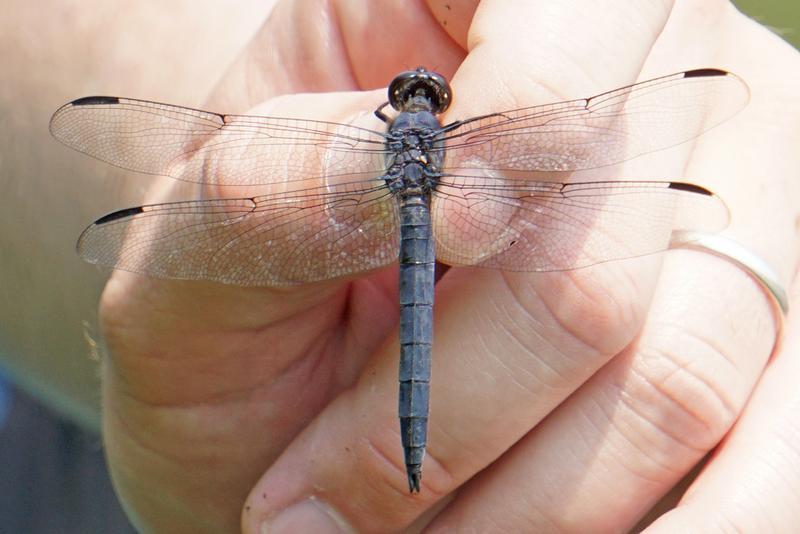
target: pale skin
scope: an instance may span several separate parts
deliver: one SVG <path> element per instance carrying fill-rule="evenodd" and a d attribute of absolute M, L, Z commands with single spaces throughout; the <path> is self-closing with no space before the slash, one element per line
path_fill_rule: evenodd
<path fill-rule="evenodd" d="M 533 275 L 453 268 L 437 284 L 430 437 L 420 494 L 408 495 L 399 441 L 397 415 L 397 271 L 392 267 L 360 277 L 276 290 L 157 280 L 115 271 L 102 295 L 100 317 L 110 354 L 103 362 L 103 430 L 114 482 L 136 525 L 148 532 L 259 532 L 265 523 L 278 532 L 333 531 L 332 519 L 357 531 L 439 531 L 616 532 L 629 530 L 711 450 L 717 451 L 674 508 L 651 514 L 649 532 L 737 530 L 749 532 L 789 530 L 800 518 L 792 500 L 800 489 L 798 387 L 800 331 L 790 315 L 776 349 L 778 318 L 764 290 L 744 270 L 704 251 L 684 250 L 572 272 Z M 399 71 L 422 64 L 450 77 L 456 99 L 442 122 L 520 105 L 573 98 L 682 69 L 709 66 L 735 71 L 751 85 L 752 101 L 734 120 L 707 134 L 685 154 L 684 175 L 645 178 L 694 180 L 723 196 L 733 218 L 727 233 L 771 263 L 787 288 L 794 279 L 800 247 L 797 224 L 800 193 L 798 175 L 800 60 L 796 51 L 722 1 L 642 3 L 594 2 L 490 2 L 370 7 L 374 2 L 282 2 L 233 62 L 203 107 L 228 112 L 310 109 L 316 119 L 338 121 L 374 109 L 379 92 L 353 93 L 342 106 L 341 95 L 274 97 L 297 92 L 356 91 L 385 85 Z"/>

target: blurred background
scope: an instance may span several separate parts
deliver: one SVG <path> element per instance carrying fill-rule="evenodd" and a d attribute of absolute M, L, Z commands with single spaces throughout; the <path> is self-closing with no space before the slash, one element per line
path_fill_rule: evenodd
<path fill-rule="evenodd" d="M 800 3 L 796 0 L 737 0 L 733 2 L 742 12 L 746 13 L 762 24 L 771 28 L 773 32 L 779 35 L 796 47 L 800 47 Z"/>
<path fill-rule="evenodd" d="M 40 36 L 63 30 L 64 23 L 82 29 L 81 4 L 77 1 L 52 1 L 26 4 L 9 0 L 0 0 L 6 22 L 0 22 L 0 56 L 6 61 L 37 61 L 30 66 L 31 79 L 18 81 L 15 94 L 7 83 L 0 84 L 0 193 L 5 200 L 0 214 L 0 275 L 0 533 L 117 533 L 134 532 L 115 498 L 104 463 L 99 430 L 99 397 L 96 305 L 106 275 L 80 262 L 72 246 L 86 222 L 82 215 L 94 211 L 82 203 L 95 199 L 74 198 L 76 184 L 59 178 L 79 174 L 79 168 L 61 169 L 40 156 L 60 149 L 45 131 L 46 118 L 65 98 L 42 97 L 41 109 L 27 115 L 14 104 L 20 92 L 31 98 L 44 94 L 41 86 L 58 77 L 60 69 L 94 72 L 108 51 L 126 45 L 142 54 L 161 54 L 167 63 L 180 64 L 181 74 L 172 78 L 143 76 L 137 87 L 92 86 L 89 73 L 83 86 L 73 85 L 63 91 L 71 97 L 94 93 L 151 95 L 158 100 L 171 101 L 170 95 L 194 96 L 197 106 L 217 79 L 206 74 L 207 64 L 227 65 L 264 19 L 252 14 L 269 12 L 269 1 L 237 0 L 240 10 L 213 0 L 175 0 L 167 7 L 159 6 L 141 20 L 130 20 L 131 35 L 116 35 L 115 41 L 87 48 L 84 55 L 66 56 Z M 800 47 L 800 0 L 738 0 L 735 5 L 788 41 Z M 198 24 L 180 30 L 186 34 L 208 35 L 226 27 L 237 34 L 225 48 L 203 39 L 181 42 L 164 41 L 156 51 L 129 46 L 140 30 L 168 33 L 183 24 Z M 4 172 L 4 163 L 37 162 L 28 181 Z M 17 122 L 43 123 L 35 143 L 14 134 Z M 19 45 L 14 39 L 26 38 L 42 47 L 32 59 L 18 53 Z M 190 8 L 213 15 L 191 21 L 170 15 Z M 31 199 L 37 195 L 62 211 L 42 214 Z M 121 14 L 118 1 L 100 7 L 109 23 Z M 68 379 L 52 376 L 64 370 L 50 365 L 55 353 L 68 364 Z M 80 185 L 88 190 L 99 182 L 91 175 Z M 123 198 L 123 185 L 105 198 Z M 129 57 L 131 68 L 138 68 L 143 60 Z M 52 381 L 65 384 L 60 392 L 48 386 Z M 30 185 L 40 178 L 46 186 L 36 190 Z M 65 266 L 66 272 L 52 273 L 53 265 Z M 40 15 L 44 5 L 52 7 L 47 18 Z M 75 317 L 75 309 L 85 310 L 81 317 Z M 29 26 L 29 35 L 17 30 Z"/>

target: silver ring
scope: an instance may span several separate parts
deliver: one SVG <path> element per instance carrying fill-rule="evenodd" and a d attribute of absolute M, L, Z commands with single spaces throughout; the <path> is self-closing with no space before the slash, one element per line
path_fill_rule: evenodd
<path fill-rule="evenodd" d="M 732 262 L 743 269 L 758 282 L 764 288 L 777 312 L 778 320 L 778 333 L 781 329 L 783 318 L 788 314 L 789 306 L 787 292 L 780 283 L 774 270 L 761 258 L 735 240 L 716 234 L 687 231 L 673 232 L 670 248 L 694 248 L 707 251 Z"/>

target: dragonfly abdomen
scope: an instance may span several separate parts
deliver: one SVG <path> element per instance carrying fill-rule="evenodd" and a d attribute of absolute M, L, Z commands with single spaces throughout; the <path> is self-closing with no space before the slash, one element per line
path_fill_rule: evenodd
<path fill-rule="evenodd" d="M 399 412 L 401 435 L 410 492 L 420 492 L 421 467 L 426 446 L 431 358 L 435 254 L 431 228 L 431 220 L 428 194 L 403 196 L 400 200 L 400 239 L 399 270 L 400 302 L 400 379 Z"/>

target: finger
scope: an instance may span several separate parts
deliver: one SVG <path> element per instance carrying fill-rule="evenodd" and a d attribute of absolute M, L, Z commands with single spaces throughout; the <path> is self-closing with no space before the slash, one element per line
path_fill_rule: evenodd
<path fill-rule="evenodd" d="M 715 258 L 686 258 L 683 251 L 678 259 L 671 257 L 663 269 L 652 313 L 636 351 L 614 360 L 505 457 L 478 476 L 434 524 L 444 530 L 466 525 L 487 525 L 504 530 L 571 530 L 628 531 L 641 514 L 720 440 L 747 397 L 771 347 L 775 328 L 768 300 L 757 294 L 764 291 L 740 270 Z M 702 138 L 687 171 L 694 176 L 708 177 L 726 191 L 722 193 L 735 217 L 731 233 L 767 260 L 786 280 L 796 269 L 800 248 L 794 222 L 797 215 L 798 189 L 786 179 L 794 174 L 788 171 L 800 163 L 789 149 L 773 162 L 768 154 L 799 141 L 793 125 L 799 111 L 783 95 L 797 91 L 796 84 L 778 82 L 788 65 L 797 65 L 797 54 L 739 14 L 731 17 L 710 17 L 723 40 L 735 34 L 738 45 L 726 47 L 720 58 L 723 65 L 743 74 L 753 87 L 751 104 L 735 121 L 739 124 Z M 710 499 L 665 524 L 664 532 L 683 530 L 715 506 Z M 768 136 L 747 133 L 772 114 L 777 104 L 784 116 L 768 120 Z M 771 50 L 770 61 L 756 60 L 748 51 L 756 42 L 760 50 Z M 724 345 L 705 346 L 690 339 L 693 332 L 707 339 L 721 340 Z M 684 325 L 681 334 L 665 339 L 658 332 L 673 332 L 674 325 Z M 682 17 L 694 18 L 688 13 L 674 14 L 670 20 L 682 25 Z M 754 158 L 743 161 L 729 155 L 742 151 Z M 709 33 L 693 27 L 695 36 Z M 706 265 L 706 280 L 698 279 Z M 760 530 L 746 525 L 741 531 Z M 664 33 L 673 36 L 678 32 L 666 29 Z M 515 495 L 527 495 L 523 503 Z"/>
<path fill-rule="evenodd" d="M 652 533 L 685 531 L 708 532 L 728 529 L 743 532 L 792 532 L 800 519 L 796 504 L 800 489 L 799 444 L 800 419 L 797 408 L 800 403 L 800 395 L 795 378 L 800 375 L 800 326 L 796 320 L 790 320 L 786 326 L 780 347 L 760 381 L 756 390 L 736 425 L 676 507 L 654 522 L 645 532 Z M 796 290 L 790 308 L 795 309 L 800 303 Z"/>
<path fill-rule="evenodd" d="M 585 96 L 586 87 L 594 88 L 623 86 L 636 80 L 652 46 L 669 17 L 671 1 L 665 0 L 634 5 L 610 1 L 598 2 L 584 2 L 577 0 L 553 3 L 539 1 L 510 3 L 500 0 L 481 3 L 470 28 L 469 53 L 453 80 L 453 86 L 463 85 L 447 116 L 454 120 L 504 109 L 512 109 L 532 103 L 544 103 Z M 618 31 L 623 23 L 626 31 Z"/>
<path fill-rule="evenodd" d="M 103 294 L 101 315 L 112 356 L 106 367 L 104 416 L 109 457 L 119 491 L 144 524 L 157 525 L 191 524 L 222 525 L 218 530 L 233 530 L 254 469 L 263 468 L 328 400 L 354 381 L 362 361 L 396 321 L 397 307 L 386 303 L 396 302 L 394 286 L 382 272 L 350 284 L 341 280 L 285 290 L 239 288 L 222 285 L 152 280 L 116 271 Z M 237 102 L 233 107 L 220 106 L 221 111 L 243 111 L 280 92 L 311 89 L 321 70 L 294 56 L 296 35 L 304 35 L 307 55 L 345 64 L 343 48 L 329 49 L 326 41 L 315 41 L 310 35 L 340 32 L 336 18 L 306 17 L 289 9 L 273 14 L 249 52 L 293 60 L 292 69 L 260 93 L 258 77 L 226 77 L 218 92 L 218 103 Z M 345 106 L 341 98 L 316 108 L 314 103 L 303 110 L 318 119 L 347 120 L 338 113 L 349 113 L 356 100 L 351 96 Z M 367 95 L 368 103 L 360 102 L 358 111 L 369 113 L 376 107 L 374 97 Z M 326 20 L 316 31 L 304 31 L 309 20 Z M 286 101 L 280 116 L 301 108 Z M 239 451 L 235 461 L 218 461 L 232 451 Z M 208 481 L 227 480 L 225 492 Z M 203 474 L 195 479 L 184 477 L 187 470 Z M 165 499 L 153 501 L 154 485 Z M 209 512 L 201 517 L 191 514 L 200 507 Z M 164 194 L 157 184 L 151 200 Z M 258 39 L 270 41 L 267 48 L 258 48 Z M 241 62 L 256 61 L 260 57 L 245 57 Z M 165 193 L 179 195 L 181 187 Z M 220 187 L 222 196 L 233 193 Z"/>
<path fill-rule="evenodd" d="M 792 358 L 795 335 L 791 326 L 785 330 L 784 341 L 760 382 L 742 417 L 700 478 L 678 508 L 653 525 L 653 532 L 681 530 L 683 524 L 702 531 L 712 529 L 723 521 L 726 527 L 739 525 L 742 531 L 791 530 L 796 521 L 784 522 L 791 507 L 779 508 L 786 496 L 798 491 L 791 487 L 793 464 L 782 463 L 792 450 L 779 450 L 782 441 L 774 438 L 797 424 L 784 408 L 792 410 L 791 378 L 796 375 L 796 358 Z M 797 77 L 785 77 L 800 60 L 796 50 L 763 27 L 737 16 L 733 21 L 732 35 L 736 35 L 734 44 L 724 50 L 729 53 L 720 60 L 739 62 L 734 68 L 749 80 L 753 91 L 753 101 L 748 110 L 760 118 L 758 135 L 747 135 L 748 153 L 781 153 L 785 155 L 769 163 L 769 171 L 750 158 L 738 163 L 750 180 L 738 181 L 738 187 L 724 195 L 743 199 L 736 209 L 769 225 L 770 231 L 760 233 L 744 224 L 736 225 L 736 231 L 748 236 L 753 250 L 779 269 L 782 280 L 796 275 L 797 249 L 786 245 L 797 241 L 796 221 L 799 191 L 795 180 L 786 180 L 794 175 L 797 164 L 796 152 L 787 147 L 796 146 L 800 139 L 795 127 L 799 112 L 793 96 L 799 90 Z M 739 502 L 747 503 L 736 510 L 730 506 L 733 495 L 745 495 Z M 714 500 L 713 507 L 698 508 L 702 499 Z M 672 508 L 681 494 L 670 492 Z M 774 480 L 762 474 L 780 473 Z M 718 514 L 706 514 L 708 509 L 721 510 Z M 770 465 L 763 472 L 759 466 Z M 758 527 L 759 520 L 767 527 Z M 758 41 L 762 46 L 752 47 Z M 646 519 L 652 521 L 651 512 Z"/>
<path fill-rule="evenodd" d="M 616 264 L 586 271 L 537 276 L 500 274 L 487 271 L 451 270 L 437 288 L 431 429 L 421 495 L 408 497 L 397 428 L 394 398 L 396 387 L 396 338 L 389 340 L 363 374 L 354 390 L 341 396 L 292 445 L 254 488 L 242 517 L 246 531 L 257 531 L 262 521 L 286 521 L 276 514 L 296 503 L 303 510 L 330 510 L 358 530 L 395 529 L 407 524 L 444 495 L 488 465 L 632 339 L 639 326 L 651 293 L 658 257 L 635 260 L 637 277 L 629 277 L 628 267 Z M 499 3 L 509 19 L 536 20 L 544 4 L 524 3 L 509 8 Z M 511 49 L 535 49 L 537 33 L 525 32 L 526 42 Z M 594 23 L 606 24 L 610 31 L 622 23 L 617 19 L 607 20 L 598 12 Z M 293 509 L 286 512 L 298 521 L 302 514 Z M 638 45 L 646 49 L 652 44 L 649 40 Z M 484 72 L 492 72 L 493 66 L 486 63 Z M 295 529 L 302 529 L 301 523 L 292 523 Z"/>
<path fill-rule="evenodd" d="M 314 98 L 291 97 L 261 101 L 286 91 L 335 90 L 351 85 L 338 78 L 328 79 L 320 71 L 348 73 L 350 67 L 334 68 L 347 52 L 346 40 L 353 50 L 372 50 L 373 32 L 387 30 L 390 25 L 401 37 L 436 24 L 428 11 L 421 6 L 414 7 L 389 3 L 381 16 L 372 21 L 363 17 L 364 11 L 375 9 L 372 1 L 360 6 L 350 1 L 335 5 L 326 2 L 283 2 L 276 7 L 267 23 L 219 86 L 211 102 L 224 102 L 235 96 L 237 103 L 234 109 L 261 104 L 249 111 L 255 114 L 313 118 L 335 122 L 350 122 L 357 117 L 366 126 L 378 129 L 381 125 L 371 114 L 383 97 L 356 94 Z M 265 298 L 257 313 L 243 315 L 239 291 L 235 288 L 219 287 L 222 300 L 214 303 L 207 313 L 185 314 L 184 306 L 193 299 L 185 299 L 183 291 L 160 291 L 161 282 L 153 281 L 140 285 L 137 279 L 118 273 L 103 300 L 103 315 L 113 330 L 115 324 L 139 323 L 162 325 L 165 333 L 180 328 L 184 317 L 191 323 L 205 316 L 214 317 L 219 312 L 234 311 L 225 315 L 235 321 L 248 316 L 250 326 L 267 324 L 330 300 L 342 281 L 292 291 L 293 298 L 286 299 L 284 292 L 255 291 Z M 417 57 L 430 47 L 437 50 L 443 64 L 453 63 L 453 58 L 447 59 L 454 48 L 453 43 L 439 32 L 428 31 L 438 42 L 414 40 L 416 48 L 380 47 L 383 51 L 403 50 L 402 54 L 383 57 L 389 72 L 395 72 L 406 56 Z M 179 321 L 165 322 L 162 316 L 131 313 L 130 300 L 115 296 L 130 293 L 146 295 L 156 292 L 167 302 L 164 314 Z M 223 183 L 204 188 L 204 197 L 241 197 L 242 189 L 224 185 L 224 174 L 237 172 L 235 160 L 218 164 Z M 170 183 L 151 192 L 148 202 L 162 201 L 185 188 L 183 184 Z M 325 27 L 323 32 L 299 31 L 310 20 L 324 20 L 333 23 L 347 20 L 348 27 Z M 260 74 L 275 73 L 270 79 L 284 84 L 259 83 L 251 75 L 254 71 Z M 323 163 L 316 170 L 307 168 L 307 158 L 301 157 L 306 174 L 320 176 L 324 174 Z M 288 147 L 285 154 L 272 154 L 274 160 L 285 161 L 297 156 Z M 320 63 L 310 64 L 301 60 L 304 56 L 323 57 Z M 464 22 L 463 6 L 451 20 Z M 256 87 L 255 92 L 241 92 L 241 86 Z M 321 79 L 332 81 L 326 86 L 314 86 Z M 270 306 L 271 299 L 279 299 L 281 306 Z M 457 24 L 453 24 L 454 31 L 466 31 Z M 301 35 L 300 46 L 296 45 L 297 35 Z M 288 69 L 281 70 L 278 65 L 286 65 Z M 160 340 L 154 340 L 153 345 L 158 347 Z M 274 62 L 265 61 L 265 54 Z M 373 68 L 364 71 L 375 73 Z"/>
<path fill-rule="evenodd" d="M 800 140 L 796 122 L 800 113 L 796 97 L 800 82 L 794 73 L 800 64 L 797 51 L 765 28 L 735 10 L 729 2 L 698 3 L 680 1 L 676 5 L 645 69 L 649 73 L 662 72 L 670 58 L 680 57 L 690 67 L 714 65 L 735 72 L 747 82 L 751 95 L 750 102 L 734 119 L 737 124 L 714 129 L 695 141 L 696 153 L 683 172 L 688 181 L 698 181 L 724 198 L 732 214 L 731 224 L 725 232 L 745 244 L 775 268 L 783 280 L 793 275 L 791 260 L 787 264 L 787 244 L 796 241 L 795 218 L 798 214 L 797 201 L 800 196 L 800 183 L 788 178 L 796 175 L 798 160 L 796 147 Z"/>
<path fill-rule="evenodd" d="M 770 354 L 775 334 L 771 305 L 761 286 L 736 266 L 716 257 L 696 251 L 671 251 L 665 260 L 653 304 L 641 335 L 632 346 L 609 363 L 502 458 L 473 479 L 431 526 L 433 532 L 448 532 L 473 524 L 478 531 L 496 527 L 503 531 L 579 531 L 616 532 L 629 530 L 639 518 L 724 436 L 745 403 Z"/>
<path fill-rule="evenodd" d="M 130 324 L 153 334 L 141 349 L 146 353 L 159 352 L 159 346 L 178 347 L 178 351 L 194 347 L 194 343 L 185 343 L 185 330 L 191 328 L 210 332 L 207 340 L 202 336 L 197 344 L 214 353 L 225 352 L 226 338 L 213 343 L 215 330 L 254 329 L 289 319 L 310 308 L 327 309 L 329 313 L 342 307 L 332 303 L 341 301 L 341 281 L 309 287 L 297 287 L 290 290 L 257 290 L 218 285 L 203 286 L 198 293 L 196 285 L 149 280 L 116 273 L 103 298 L 103 315 L 110 331 L 126 331 Z M 330 7 L 327 2 L 282 2 L 236 64 L 248 68 L 266 70 L 255 51 L 268 52 L 271 59 L 293 57 L 289 71 L 283 71 L 275 78 L 292 83 L 290 90 L 312 90 L 311 84 L 297 80 L 319 78 L 319 68 L 331 71 L 329 61 L 344 61 L 345 48 L 330 47 L 333 33 L 359 47 L 366 46 L 370 36 L 362 35 L 365 26 L 351 26 L 348 30 L 334 26 L 341 16 L 356 18 L 349 10 L 360 7 L 349 1 Z M 248 105 L 260 104 L 251 113 L 316 119 L 344 123 L 356 122 L 377 129 L 382 124 L 370 114 L 386 96 L 364 93 L 285 97 L 262 101 L 283 91 L 267 85 L 257 89 L 258 97 L 246 99 Z M 236 172 L 236 161 L 216 163 L 221 183 L 203 188 L 203 196 L 234 197 L 243 195 L 243 189 L 226 186 L 225 175 Z M 432 24 L 429 13 L 421 7 L 404 6 L 402 10 L 393 5 L 386 7 L 398 10 L 384 15 L 405 15 L 406 25 Z M 241 86 L 258 85 L 254 80 L 226 76 L 217 91 L 222 99 L 228 92 L 240 99 Z M 322 32 L 300 31 L 309 20 L 323 20 L 328 24 Z M 149 201 L 164 200 L 162 195 L 174 193 L 173 188 L 158 188 L 149 196 Z M 145 386 L 164 395 L 167 389 L 162 386 L 173 378 L 167 374 L 163 381 Z M 299 60 L 305 55 L 326 57 L 322 65 L 310 65 Z M 144 367 L 135 361 L 127 362 L 122 354 L 116 361 L 131 370 Z M 274 160 L 291 161 L 293 153 L 290 147 L 282 154 L 274 154 Z M 316 330 L 312 323 L 305 323 L 302 337 L 307 337 Z M 323 162 L 316 161 L 319 167 L 308 172 L 312 175 L 324 176 Z M 194 397 L 194 392 L 181 391 L 172 393 Z M 325 8 L 343 10 L 336 16 Z M 298 47 L 295 42 L 297 34 L 301 36 L 302 45 Z M 145 382 L 130 377 L 131 385 Z M 338 89 L 347 84 L 336 83 L 329 87 Z M 158 305 L 154 310 L 151 301 L 155 297 Z M 329 36 L 321 40 L 316 39 L 320 33 Z M 386 25 L 391 23 L 384 18 L 379 23 Z M 370 3 L 359 8 L 373 9 Z M 125 339 L 119 339 L 117 344 L 125 345 Z M 267 65 L 277 71 L 276 63 Z M 209 381 L 200 381 L 203 389 Z M 142 369 L 143 376 L 152 370 Z M 404 26 L 402 30 L 411 31 L 411 27 Z M 226 381 L 220 381 L 220 387 L 225 387 Z"/>
<path fill-rule="evenodd" d="M 372 274 L 357 281 L 337 280 L 288 288 L 239 287 L 200 282 L 159 280 L 115 271 L 102 295 L 101 314 L 105 336 L 113 358 L 106 361 L 104 387 L 104 428 L 109 459 L 121 496 L 136 509 L 143 524 L 185 524 L 198 505 L 210 512 L 196 519 L 198 523 L 218 525 L 220 531 L 235 530 L 242 503 L 252 482 L 252 472 L 268 465 L 300 430 L 334 395 L 354 382 L 362 364 L 397 321 L 395 277 L 391 270 Z M 203 236 L 214 250 L 224 249 L 225 240 Z M 171 502 L 151 499 L 155 488 Z M 188 472 L 200 473 L 204 482 L 184 475 Z M 225 492 L 211 482 L 227 480 Z M 220 195 L 233 194 L 231 189 L 217 188 Z M 216 517 L 224 511 L 228 517 Z"/>
<path fill-rule="evenodd" d="M 279 94 L 384 88 L 398 72 L 424 65 L 450 77 L 466 53 L 449 35 L 465 35 L 475 2 L 450 3 L 444 8 L 441 2 L 431 2 L 439 5 L 430 11 L 421 0 L 406 2 L 359 0 L 326 1 L 322 0 L 279 2 L 265 27 L 255 37 L 239 59 L 226 73 L 210 100 L 210 105 L 232 111 L 247 109 Z M 449 23 L 447 32 L 434 14 Z M 309 25 L 313 21 L 324 21 L 324 24 Z"/>

